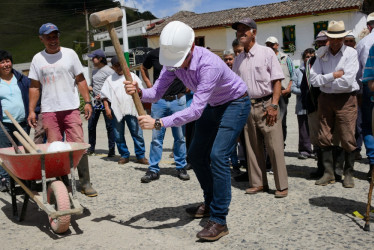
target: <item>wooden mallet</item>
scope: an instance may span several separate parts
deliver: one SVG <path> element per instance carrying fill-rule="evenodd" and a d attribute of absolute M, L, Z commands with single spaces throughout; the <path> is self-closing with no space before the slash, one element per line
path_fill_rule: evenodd
<path fill-rule="evenodd" d="M 114 27 L 113 23 L 121 20 L 123 16 L 122 12 L 120 8 L 113 8 L 105 10 L 98 12 L 96 12 L 90 15 L 90 22 L 93 27 L 97 28 L 102 26 L 106 26 L 108 31 L 117 56 L 122 70 L 127 81 L 133 81 L 128 67 L 118 38 Z M 136 109 L 139 115 L 147 115 L 140 100 L 139 96 L 136 91 L 132 96 Z"/>

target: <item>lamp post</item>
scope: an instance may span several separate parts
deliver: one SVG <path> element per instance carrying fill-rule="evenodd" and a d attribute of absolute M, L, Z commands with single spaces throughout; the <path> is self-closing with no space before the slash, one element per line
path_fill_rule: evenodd
<path fill-rule="evenodd" d="M 120 0 L 121 8 L 123 13 L 122 22 L 122 29 L 123 49 L 125 58 L 129 67 L 130 67 L 129 58 L 129 51 L 128 42 L 127 25 L 126 15 L 125 4 L 125 0 Z"/>

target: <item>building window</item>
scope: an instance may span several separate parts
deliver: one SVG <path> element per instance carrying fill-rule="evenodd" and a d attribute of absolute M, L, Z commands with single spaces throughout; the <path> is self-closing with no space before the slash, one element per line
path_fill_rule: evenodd
<path fill-rule="evenodd" d="M 200 37 L 195 37 L 195 45 L 203 47 L 205 47 L 205 37 L 203 36 L 198 36 Z"/>
<path fill-rule="evenodd" d="M 295 25 L 291 25 L 293 26 L 284 26 L 282 27 L 283 41 L 283 46 L 282 48 L 284 52 L 289 53 L 294 53 L 295 50 L 296 52 L 295 34 Z"/>
<path fill-rule="evenodd" d="M 328 22 L 329 21 L 322 21 L 318 22 L 315 22 L 314 25 L 314 39 L 316 38 L 319 32 L 323 30 L 327 30 Z"/>

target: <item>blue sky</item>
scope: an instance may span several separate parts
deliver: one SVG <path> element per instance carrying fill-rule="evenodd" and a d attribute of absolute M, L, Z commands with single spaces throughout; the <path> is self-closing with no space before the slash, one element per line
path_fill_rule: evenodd
<path fill-rule="evenodd" d="M 125 0 L 126 6 L 139 9 L 142 12 L 146 11 L 150 11 L 159 18 L 170 16 L 182 10 L 192 11 L 196 13 L 202 13 L 234 8 L 242 7 L 246 7 L 278 2 L 285 1 L 287 0 L 236 0 Z"/>

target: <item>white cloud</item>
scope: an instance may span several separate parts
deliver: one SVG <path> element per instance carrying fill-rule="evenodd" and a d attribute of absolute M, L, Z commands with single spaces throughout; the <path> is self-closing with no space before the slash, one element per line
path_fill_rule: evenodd
<path fill-rule="evenodd" d="M 190 1 L 183 0 L 179 0 L 180 7 L 179 5 L 178 10 L 178 11 L 183 10 L 190 11 L 194 11 L 197 6 L 201 5 L 202 1 L 203 0 L 188 0 Z"/>

